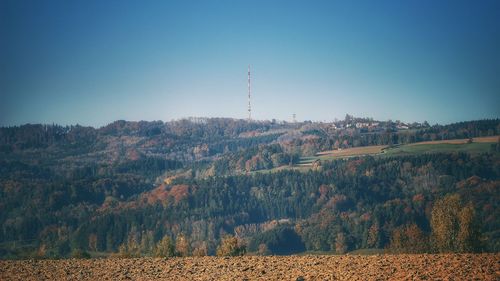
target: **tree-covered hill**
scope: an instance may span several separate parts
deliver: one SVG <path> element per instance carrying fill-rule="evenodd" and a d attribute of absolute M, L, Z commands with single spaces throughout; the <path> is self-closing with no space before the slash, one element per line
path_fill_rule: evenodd
<path fill-rule="evenodd" d="M 500 145 L 492 142 L 487 153 L 475 154 L 451 152 L 381 157 L 361 157 L 323 161 L 320 165 L 305 169 L 295 169 L 299 157 L 310 156 L 319 151 L 379 144 L 387 145 L 404 144 L 423 141 L 500 135 L 500 120 L 480 120 L 447 125 L 407 124 L 346 116 L 346 120 L 330 123 L 302 122 L 252 121 L 218 118 L 194 118 L 169 122 L 135 122 L 117 121 L 101 128 L 49 125 L 26 125 L 0 129 L 0 256 L 4 258 L 29 257 L 65 257 L 83 252 L 131 255 L 152 255 L 171 244 L 173 250 L 159 252 L 183 255 L 215 254 L 218 246 L 226 235 L 236 236 L 239 247 L 262 254 L 284 254 L 302 250 L 342 252 L 366 248 L 382 248 L 404 252 L 460 251 L 499 251 L 500 247 Z M 442 237 L 452 237 L 452 244 Z"/>

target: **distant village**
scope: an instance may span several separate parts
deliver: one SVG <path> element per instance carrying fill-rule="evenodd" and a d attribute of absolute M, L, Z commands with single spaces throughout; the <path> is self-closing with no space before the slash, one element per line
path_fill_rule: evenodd
<path fill-rule="evenodd" d="M 344 129 L 353 128 L 360 129 L 360 132 L 371 132 L 384 131 L 391 130 L 389 131 L 406 130 L 426 128 L 431 126 L 426 121 L 422 123 L 416 122 L 410 123 L 406 123 L 399 120 L 394 121 L 390 120 L 386 121 L 377 121 L 370 118 L 357 118 L 347 114 L 344 120 L 334 122 L 332 126 L 339 129 Z"/>
<path fill-rule="evenodd" d="M 328 125 L 330 129 L 338 130 L 353 129 L 358 129 L 360 133 L 369 133 L 385 131 L 390 131 L 409 130 L 426 128 L 430 127 L 429 123 L 426 120 L 422 123 L 418 122 L 406 123 L 399 120 L 393 121 L 392 120 L 382 121 L 375 120 L 372 118 L 361 118 L 346 114 L 344 120 L 335 120 L 332 122 L 316 122 L 310 121 L 298 122 L 301 123 L 319 123 L 324 125 Z"/>

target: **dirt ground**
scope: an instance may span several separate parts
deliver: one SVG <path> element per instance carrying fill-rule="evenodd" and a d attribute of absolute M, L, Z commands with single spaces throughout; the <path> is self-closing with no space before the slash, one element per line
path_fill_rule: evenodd
<path fill-rule="evenodd" d="M 220 257 L 196 257 L 163 259 L 159 258 L 116 259 L 62 260 L 40 260 L 0 261 L 0 280 L 336 280 L 500 280 L 500 253 L 492 254 L 398 255 L 373 255 L 363 256 L 355 255 L 333 256 L 269 256 L 265 257 L 249 256 L 228 258 Z"/>
<path fill-rule="evenodd" d="M 339 150 L 335 150 L 325 151 L 317 153 L 317 156 L 335 156 L 339 157 L 352 156 L 366 155 L 371 154 L 376 154 L 381 153 L 383 149 L 387 147 L 388 146 L 382 145 L 380 146 L 372 146 L 356 147 Z"/>

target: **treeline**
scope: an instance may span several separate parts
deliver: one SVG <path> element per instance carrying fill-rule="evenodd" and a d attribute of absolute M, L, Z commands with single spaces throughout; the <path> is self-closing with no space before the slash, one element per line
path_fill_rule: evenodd
<path fill-rule="evenodd" d="M 234 143 L 249 141 L 247 144 L 243 144 L 242 148 L 274 141 L 283 133 L 268 134 L 259 135 L 274 130 L 291 130 L 301 128 L 304 135 L 313 135 L 318 138 L 292 138 L 295 146 L 312 145 L 318 150 L 327 150 L 338 148 L 377 145 L 403 144 L 424 141 L 479 137 L 500 135 L 500 119 L 482 120 L 462 122 L 445 125 L 427 126 L 409 130 L 397 130 L 391 122 L 379 122 L 381 127 L 371 133 L 362 128 L 355 128 L 331 129 L 332 123 L 317 123 L 307 122 L 294 124 L 271 121 L 263 121 L 249 122 L 245 120 L 225 118 L 192 118 L 168 122 L 157 121 L 149 122 L 145 121 L 133 122 L 120 120 L 103 127 L 96 129 L 91 127 L 30 124 L 19 126 L 0 128 L 0 152 L 8 152 L 16 149 L 37 148 L 44 148 L 54 144 L 65 145 L 96 145 L 100 139 L 109 136 L 119 137 L 124 136 L 145 138 L 164 143 L 161 139 L 168 138 L 170 143 L 177 143 L 183 150 L 188 143 L 190 147 L 206 144 L 214 154 L 238 150 Z M 250 143 L 255 141 L 255 136 L 262 139 L 257 143 Z M 241 134 L 247 134 L 244 138 Z"/>
<path fill-rule="evenodd" d="M 96 129 L 91 127 L 30 124 L 19 126 L 0 128 L 0 152 L 3 157 L 18 160 L 23 157 L 27 160 L 46 160 L 43 154 L 53 158 L 76 157 L 85 158 L 89 155 L 101 162 L 118 161 L 127 160 L 128 152 L 133 151 L 139 156 L 144 155 L 148 157 L 162 157 L 187 163 L 203 160 L 210 160 L 215 156 L 237 152 L 250 148 L 274 142 L 283 132 L 279 132 L 292 126 L 269 121 L 255 122 L 224 118 L 199 118 L 167 122 L 156 121 L 152 122 L 143 121 L 139 122 L 116 121 L 106 126 Z M 33 153 L 33 150 L 41 152 L 37 156 L 25 157 L 27 153 Z M 76 158 L 70 164 L 78 163 Z"/>
<path fill-rule="evenodd" d="M 28 124 L 20 126 L 4 127 L 0 128 L 0 143 L 3 147 L 15 145 L 18 149 L 47 147 L 53 144 L 57 144 L 77 142 L 91 142 L 98 138 L 106 136 L 127 136 L 146 137 L 151 138 L 156 136 L 160 136 L 168 137 L 174 140 L 178 138 L 188 138 L 194 141 L 204 140 L 208 143 L 221 139 L 238 138 L 242 133 L 251 131 L 257 133 L 267 132 L 272 129 L 279 129 L 288 128 L 291 126 L 270 121 L 264 121 L 250 122 L 241 119 L 219 118 L 193 118 L 169 122 L 155 121 L 151 122 L 143 121 L 138 122 L 119 120 L 99 128 L 87 127 L 78 125 L 64 126 L 54 124 L 50 125 L 34 124 Z"/>
<path fill-rule="evenodd" d="M 102 198 L 98 201 L 72 201 L 72 193 L 87 189 L 84 183 L 79 186 L 68 187 L 69 193 L 64 192 L 64 188 L 17 184 L 2 189 L 1 202 L 7 212 L 2 212 L 2 242 L 35 240 L 30 256 L 38 252 L 42 246 L 46 256 L 68 256 L 74 250 L 142 255 L 152 255 L 157 244 L 168 237 L 173 243 L 182 237 L 188 250 L 185 254 L 216 254 L 222 238 L 228 235 L 237 237 L 238 247 L 263 254 L 282 254 L 304 250 L 342 253 L 363 248 L 383 248 L 404 252 L 442 252 L 499 251 L 498 233 L 500 229 L 499 212 L 500 161 L 498 155 L 488 154 L 473 156 L 466 154 L 434 154 L 391 158 L 358 158 L 323 163 L 321 169 L 304 172 L 285 170 L 281 172 L 199 179 L 195 178 L 178 178 L 165 188 L 170 195 L 158 201 L 147 201 L 137 194 L 121 199 L 114 192 L 118 180 L 111 178 L 92 183 L 93 188 L 104 188 L 101 197 L 94 194 L 82 198 Z M 3 256 L 22 254 L 4 248 Z M 176 195 L 173 190 L 185 192 Z M 177 188 L 180 184 L 190 188 Z M 141 185 L 137 182 L 131 186 Z"/>

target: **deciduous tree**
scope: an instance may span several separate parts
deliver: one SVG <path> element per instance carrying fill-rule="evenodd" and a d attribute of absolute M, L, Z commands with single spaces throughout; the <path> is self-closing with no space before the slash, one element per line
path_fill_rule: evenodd
<path fill-rule="evenodd" d="M 155 250 L 155 256 L 158 257 L 171 257 L 175 256 L 175 249 L 171 239 L 169 236 L 165 235 L 157 244 Z"/>
<path fill-rule="evenodd" d="M 238 239 L 236 237 L 232 236 L 227 236 L 222 239 L 220 244 L 216 252 L 217 256 L 239 256 L 245 254 L 247 248 L 243 245 L 239 245 Z"/>

